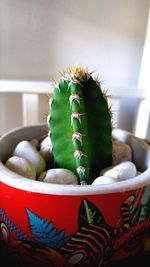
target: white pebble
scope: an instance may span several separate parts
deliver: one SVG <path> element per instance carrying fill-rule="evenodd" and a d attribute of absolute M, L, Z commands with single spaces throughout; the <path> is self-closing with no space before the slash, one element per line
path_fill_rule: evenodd
<path fill-rule="evenodd" d="M 104 176 L 100 176 L 98 177 L 93 181 L 92 185 L 95 185 L 102 184 L 100 185 L 105 184 L 109 184 L 117 182 L 116 181 L 116 179 L 112 177 Z"/>
<path fill-rule="evenodd" d="M 105 168 L 100 171 L 99 176 L 103 176 L 105 173 L 113 168 L 113 166 L 110 166 Z"/>
<path fill-rule="evenodd" d="M 31 179 L 35 179 L 36 177 L 36 173 L 35 168 L 31 162 L 24 158 L 16 156 L 14 156 L 10 158 L 6 161 L 6 167 L 15 172 L 23 176 Z"/>
<path fill-rule="evenodd" d="M 30 161 L 31 161 L 35 168 L 36 172 L 37 176 L 38 175 L 45 170 L 46 166 L 46 164 L 45 160 L 35 147 L 28 141 L 24 140 L 25 141 L 21 141 L 16 147 L 13 153 L 13 155 L 14 155 L 25 158 L 26 159 Z"/>
<path fill-rule="evenodd" d="M 66 169 L 56 168 L 55 169 L 51 169 L 42 173 L 41 174 L 38 178 L 39 181 L 47 182 L 47 183 L 64 184 L 78 184 L 78 179 L 74 174 L 72 171 Z"/>
<path fill-rule="evenodd" d="M 52 146 L 51 141 L 49 136 L 45 137 L 47 138 L 44 138 L 40 144 L 39 150 L 40 154 L 44 157 L 47 162 L 52 162 L 53 160 L 52 150 Z"/>
<path fill-rule="evenodd" d="M 105 172 L 104 175 L 105 176 L 110 176 L 116 178 L 114 179 L 123 180 L 129 179 L 135 177 L 137 172 L 135 164 L 129 161 L 125 161 L 127 162 L 123 162 L 117 165 L 111 169 Z"/>
<path fill-rule="evenodd" d="M 127 161 L 132 161 L 132 152 L 131 147 L 127 144 L 123 142 L 115 140 L 112 142 L 113 146 L 113 165 L 116 165 L 122 162 Z"/>
<path fill-rule="evenodd" d="M 34 138 L 30 140 L 30 142 L 37 150 L 39 146 L 39 141 L 35 138 Z"/>

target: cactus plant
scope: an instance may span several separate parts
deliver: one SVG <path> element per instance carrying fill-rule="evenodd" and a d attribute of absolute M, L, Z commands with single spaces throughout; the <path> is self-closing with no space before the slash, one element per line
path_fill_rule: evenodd
<path fill-rule="evenodd" d="M 58 167 L 70 169 L 78 176 L 80 184 L 89 184 L 98 176 L 101 169 L 111 165 L 112 163 L 112 137 L 111 118 L 111 114 L 109 109 L 106 95 L 102 91 L 100 82 L 92 77 L 92 73 L 89 73 L 87 69 L 75 66 L 72 66 L 63 72 L 61 77 L 58 83 L 55 82 L 54 90 L 52 98 L 50 100 L 49 108 L 50 114 L 48 118 L 48 124 L 53 150 L 54 159 Z"/>

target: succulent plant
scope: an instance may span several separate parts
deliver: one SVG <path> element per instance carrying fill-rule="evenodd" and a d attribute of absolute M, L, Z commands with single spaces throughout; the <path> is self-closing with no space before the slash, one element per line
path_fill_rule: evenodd
<path fill-rule="evenodd" d="M 73 171 L 78 176 L 80 184 L 89 184 L 98 176 L 101 169 L 111 165 L 112 163 L 112 138 L 111 115 L 108 105 L 106 94 L 102 92 L 101 84 L 98 80 L 93 78 L 91 73 L 86 69 L 75 66 L 71 66 L 60 75 L 62 75 L 58 83 L 55 82 L 53 94 L 52 98 L 50 99 L 49 106 L 50 115 L 48 117 L 48 125 L 53 149 L 53 153 L 56 165 L 61 168 L 65 168 Z"/>

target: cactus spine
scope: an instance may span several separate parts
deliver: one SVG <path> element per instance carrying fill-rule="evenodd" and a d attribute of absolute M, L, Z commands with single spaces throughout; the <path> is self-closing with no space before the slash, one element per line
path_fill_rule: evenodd
<path fill-rule="evenodd" d="M 112 156 L 111 115 L 108 106 L 107 99 L 101 88 L 100 83 L 93 79 L 90 73 L 86 70 L 78 67 L 72 66 L 67 69 L 63 74 L 59 82 L 55 85 L 54 89 L 53 96 L 50 102 L 50 115 L 48 118 L 48 125 L 50 132 L 54 158 L 57 165 L 62 168 L 66 168 L 72 170 L 79 178 L 80 184 L 89 184 L 98 176 L 101 169 L 112 164 Z"/>

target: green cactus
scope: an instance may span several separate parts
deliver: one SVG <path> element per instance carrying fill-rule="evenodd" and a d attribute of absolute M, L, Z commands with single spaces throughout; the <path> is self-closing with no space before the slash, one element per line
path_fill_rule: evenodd
<path fill-rule="evenodd" d="M 112 163 L 112 139 L 111 116 L 107 101 L 106 95 L 102 92 L 100 84 L 98 81 L 93 79 L 91 74 L 86 70 L 79 67 L 72 66 L 65 71 L 63 73 L 59 83 L 55 84 L 52 98 L 50 101 L 50 114 L 48 118 L 48 124 L 53 150 L 54 159 L 58 167 L 65 168 L 73 171 L 78 176 L 80 184 L 90 184 L 98 176 L 101 169 L 111 165 Z"/>

